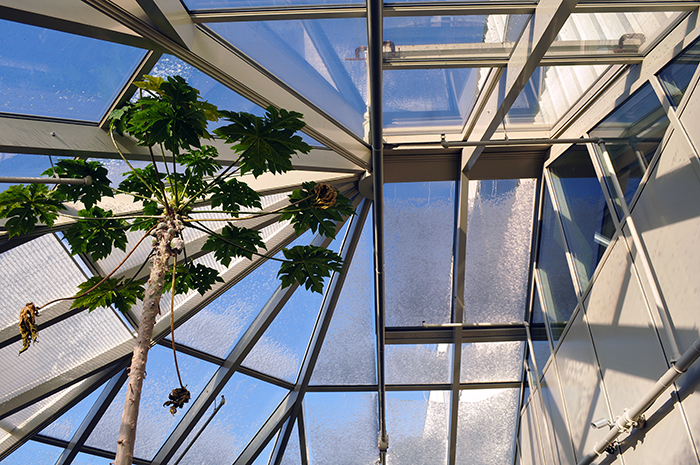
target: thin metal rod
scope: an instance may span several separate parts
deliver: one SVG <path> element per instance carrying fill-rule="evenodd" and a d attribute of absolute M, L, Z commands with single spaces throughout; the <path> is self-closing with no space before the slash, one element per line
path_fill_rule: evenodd
<path fill-rule="evenodd" d="M 604 450 L 618 438 L 622 433 L 627 431 L 636 426 L 637 422 L 640 418 L 663 393 L 700 357 L 700 338 L 698 338 L 689 349 L 685 351 L 678 361 L 668 369 L 652 388 L 631 408 L 623 412 L 607 435 L 594 446 L 593 450 L 586 455 L 577 465 L 589 465 L 602 454 Z"/>
<path fill-rule="evenodd" d="M 0 177 L 0 183 L 15 183 L 38 184 L 56 184 L 79 185 L 92 185 L 92 179 L 90 175 L 84 178 L 51 178 L 29 177 Z"/>
<path fill-rule="evenodd" d="M 505 146 L 538 145 L 570 144 L 601 143 L 604 141 L 600 138 L 557 139 L 545 139 L 541 138 L 535 139 L 516 139 L 500 140 L 478 141 L 462 141 L 452 142 L 445 140 L 444 135 L 439 145 L 444 148 L 474 147 L 487 146 Z M 431 147 L 439 144 L 432 142 L 406 142 L 397 144 L 385 144 L 385 148 L 390 149 L 406 146 L 426 146 Z"/>
<path fill-rule="evenodd" d="M 383 127 L 382 112 L 383 4 L 383 0 L 367 0 L 368 62 L 370 105 L 370 131 L 372 151 L 372 168 L 374 200 L 373 205 L 375 281 L 375 306 L 377 349 L 378 411 L 379 429 L 379 442 L 380 463 L 385 465 L 388 446 L 388 438 L 386 426 L 386 414 L 385 371 L 384 363 L 385 351 L 385 335 L 384 331 L 385 309 L 384 243 L 383 186 L 384 179 L 383 170 Z"/>

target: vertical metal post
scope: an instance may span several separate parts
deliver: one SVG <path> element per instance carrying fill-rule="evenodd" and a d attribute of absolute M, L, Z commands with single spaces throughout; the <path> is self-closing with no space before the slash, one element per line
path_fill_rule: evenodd
<path fill-rule="evenodd" d="M 383 151 L 382 88 L 383 40 L 383 0 L 367 0 L 368 59 L 370 120 L 370 137 L 372 152 L 372 170 L 374 199 L 373 210 L 374 234 L 375 292 L 375 305 L 377 348 L 378 413 L 379 419 L 379 442 L 380 460 L 382 464 L 386 464 L 386 454 L 388 447 L 388 439 L 386 422 L 385 370 L 384 366 L 385 344 L 384 324 L 385 308 L 384 244 L 383 203 Z"/>
<path fill-rule="evenodd" d="M 469 189 L 469 181 L 468 174 L 460 170 L 460 180 L 456 186 L 457 193 L 456 197 L 454 218 L 455 226 L 453 242 L 452 323 L 456 324 L 453 330 L 453 362 L 448 447 L 448 465 L 456 464 L 457 436 L 458 428 L 462 345 L 462 327 L 465 304 L 464 300 L 465 290 L 468 209 Z M 466 161 L 466 154 L 463 148 L 462 162 Z"/>

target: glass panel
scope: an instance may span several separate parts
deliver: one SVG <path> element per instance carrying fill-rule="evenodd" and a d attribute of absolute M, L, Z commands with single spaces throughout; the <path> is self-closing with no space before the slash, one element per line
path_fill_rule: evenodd
<path fill-rule="evenodd" d="M 71 464 L 76 465 L 109 465 L 113 463 L 115 459 L 110 459 L 91 455 L 84 453 L 78 453 L 76 457 Z"/>
<path fill-rule="evenodd" d="M 595 269 L 615 232 L 615 227 L 586 146 L 575 145 L 570 148 L 549 166 L 552 177 L 552 181 L 558 202 L 560 215 L 569 247 L 579 279 L 581 290 L 585 289 Z"/>
<path fill-rule="evenodd" d="M 295 423 L 293 426 L 292 431 L 280 463 L 280 465 L 301 465 L 302 463 L 300 448 L 300 440 L 298 430 L 298 424 Z"/>
<path fill-rule="evenodd" d="M 237 48 L 292 87 L 359 136 L 364 136 L 363 122 L 366 110 L 367 74 L 365 61 L 356 56 L 366 44 L 366 20 L 361 18 L 315 20 L 221 23 L 208 24 L 212 29 Z"/>
<path fill-rule="evenodd" d="M 464 390 L 460 392 L 459 405 L 459 415 L 457 433 L 457 448 L 456 463 L 468 463 L 472 465 L 488 465 L 513 463 L 513 458 L 519 401 L 519 389 L 488 389 L 486 390 Z"/>
<path fill-rule="evenodd" d="M 201 10 L 254 7 L 276 6 L 285 7 L 283 6 L 312 5 L 325 5 L 342 4 L 365 3 L 361 0 L 186 0 L 185 3 L 189 10 Z"/>
<path fill-rule="evenodd" d="M 647 83 L 611 113 L 590 132 L 590 136 L 603 138 L 615 171 L 618 180 L 628 204 L 630 203 L 645 172 L 664 135 L 669 124 L 668 118 L 651 85 Z M 614 193 L 614 189 L 609 190 Z"/>
<path fill-rule="evenodd" d="M 304 400 L 306 417 L 307 437 L 310 456 L 310 463 L 327 465 L 370 464 L 377 460 L 377 433 L 378 429 L 377 398 L 376 393 L 307 393 Z M 339 438 L 342 438 L 342 447 L 339 447 Z"/>
<path fill-rule="evenodd" d="M 547 56 L 591 54 L 637 54 L 641 53 L 672 25 L 677 20 L 683 16 L 683 12 L 636 12 L 632 13 L 580 13 L 572 14 L 561 29 L 557 37 L 550 47 Z"/>
<path fill-rule="evenodd" d="M 293 295 L 283 308 L 243 362 L 245 366 L 276 377 L 292 382 L 296 380 L 302 362 L 328 286 L 330 278 L 324 278 L 324 294 L 314 293 L 301 287 Z M 337 253 L 344 238 L 348 223 L 346 223 L 328 247 Z"/>
<path fill-rule="evenodd" d="M 533 341 L 534 355 L 535 360 L 537 364 L 537 375 L 541 376 L 551 354 L 550 346 L 548 341 Z M 534 364 L 531 363 L 530 367 L 533 372 L 535 372 L 534 368 Z"/>
<path fill-rule="evenodd" d="M 417 16 L 385 17 L 384 22 L 383 38 L 391 48 L 389 58 L 436 58 L 447 59 L 451 57 L 467 55 L 473 57 L 477 55 L 492 57 L 497 54 L 507 56 L 515 44 L 514 40 L 520 35 L 529 15 L 466 15 L 464 16 Z"/>
<path fill-rule="evenodd" d="M 70 441 L 87 414 L 93 406 L 104 388 L 101 385 L 88 396 L 41 431 L 41 434 L 52 437 L 65 440 Z"/>
<path fill-rule="evenodd" d="M 218 367 L 212 364 L 178 352 L 178 363 L 183 382 L 191 394 L 192 400 L 174 415 L 163 405 L 172 389 L 179 387 L 178 380 L 173 361 L 173 352 L 167 348 L 156 345 L 149 352 L 146 370 L 147 375 L 144 381 L 138 420 L 134 456 L 148 460 L 153 457 L 205 386 Z M 87 446 L 92 446 L 115 452 L 126 392 L 129 383 L 125 383 L 86 442 Z"/>
<path fill-rule="evenodd" d="M 54 465 L 64 449 L 32 441 L 29 441 L 21 446 L 8 457 L 2 461 L 3 465 L 24 465 L 28 464 L 37 465 Z"/>
<path fill-rule="evenodd" d="M 286 395 L 286 390 L 236 372 L 221 392 L 225 399 L 225 403 L 207 426 L 199 437 L 179 463 L 181 465 L 193 465 L 233 463 L 238 456 Z M 181 455 L 192 440 L 210 418 L 215 408 L 212 404 L 174 455 L 173 462 L 180 460 Z"/>
<path fill-rule="evenodd" d="M 460 381 L 464 383 L 479 382 L 520 381 L 523 361 L 524 342 L 515 341 L 513 342 L 469 343 L 462 345 Z"/>
<path fill-rule="evenodd" d="M 127 46 L 4 20 L 0 20 L 2 60 L 0 66 L 3 84 L 0 88 L 0 112 L 38 116 L 54 117 L 97 122 L 101 119 L 145 55 L 145 51 Z"/>
<path fill-rule="evenodd" d="M 659 78 L 669 96 L 675 105 L 678 106 L 694 74 L 700 60 L 700 42 L 697 42 L 685 51 L 666 66 L 658 75 Z"/>
<path fill-rule="evenodd" d="M 280 284 L 277 275 L 279 268 L 278 261 L 268 260 L 250 274 L 201 310 L 176 331 L 176 341 L 219 357 L 225 358 Z M 311 232 L 307 232 L 292 243 L 289 247 L 300 244 L 309 244 L 312 238 Z M 207 333 L 206 339 L 200 336 Z"/>
<path fill-rule="evenodd" d="M 376 354 L 374 304 L 374 268 L 372 216 L 370 212 L 364 226 L 329 327 L 311 378 L 311 384 L 376 384 Z"/>
<path fill-rule="evenodd" d="M 566 258 L 564 241 L 557 223 L 552 203 L 547 188 L 543 191 L 544 199 L 543 215 L 537 268 L 540 282 L 545 301 L 545 308 L 553 342 L 556 342 L 577 304 L 577 300 Z"/>
<path fill-rule="evenodd" d="M 470 183 L 470 196 L 467 226 L 467 243 L 465 279 L 465 297 L 464 322 L 471 323 L 493 322 L 498 323 L 523 321 L 527 296 L 527 287 L 536 180 L 519 180 L 480 181 L 478 185 Z"/>
<path fill-rule="evenodd" d="M 449 383 L 451 376 L 451 356 L 452 346 L 447 344 L 432 344 L 428 345 L 387 345 L 386 350 L 386 384 L 420 384 Z"/>
<path fill-rule="evenodd" d="M 427 323 L 445 323 L 450 321 L 452 261 L 454 214 L 454 182 L 431 182 L 427 183 L 399 183 L 386 185 L 384 189 L 385 205 L 384 217 L 386 254 L 385 260 L 386 288 L 386 326 L 418 326 L 423 320 Z"/>
<path fill-rule="evenodd" d="M 252 464 L 253 465 L 264 465 L 268 464 L 275 445 L 275 443 L 279 434 L 277 436 L 272 438 L 267 445 L 263 450 L 258 456 Z"/>
<path fill-rule="evenodd" d="M 428 126 L 440 126 L 442 132 L 452 132 L 461 130 L 463 122 L 471 109 L 480 90 L 488 74 L 489 69 L 469 68 L 460 69 L 388 70 L 383 71 L 383 124 L 387 132 L 406 132 Z"/>
<path fill-rule="evenodd" d="M 445 465 L 447 461 L 447 447 L 450 392 L 446 391 L 408 391 L 406 392 L 387 392 L 387 429 L 390 433 L 391 446 L 387 455 L 387 465 Z"/>
<path fill-rule="evenodd" d="M 537 68 L 507 114 L 506 131 L 513 124 L 540 124 L 551 128 L 578 100 L 601 75 L 608 68 L 606 64 L 595 66 L 553 66 Z M 501 81 L 501 85 L 505 86 L 505 81 Z"/>

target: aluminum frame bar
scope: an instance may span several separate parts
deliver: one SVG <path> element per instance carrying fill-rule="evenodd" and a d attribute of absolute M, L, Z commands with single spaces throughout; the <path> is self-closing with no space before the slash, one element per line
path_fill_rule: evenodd
<path fill-rule="evenodd" d="M 112 377 L 103 389 L 100 395 L 77 429 L 66 447 L 56 462 L 56 465 L 66 465 L 71 464 L 110 405 L 119 392 L 122 386 L 129 376 L 125 367 L 121 372 Z"/>
<path fill-rule="evenodd" d="M 298 379 L 294 389 L 289 395 L 293 400 L 291 405 L 285 407 L 285 412 L 277 414 L 277 420 L 265 424 L 236 460 L 233 465 L 250 465 L 262 451 L 278 429 L 282 428 L 287 418 L 293 418 L 297 417 L 302 407 L 302 403 L 306 392 L 317 360 L 339 297 L 361 235 L 364 224 L 369 212 L 370 202 L 365 200 L 362 205 L 360 212 L 353 220 L 347 233 L 347 239 L 343 245 L 341 255 L 344 261 L 342 272 L 332 274 L 308 348 L 303 361 Z M 278 455 L 284 453 L 284 448 L 280 447 L 277 451 Z"/>
<path fill-rule="evenodd" d="M 537 67 L 569 16 L 574 10 L 578 0 L 540 0 L 533 15 L 513 50 L 505 71 L 505 88 L 503 93 L 495 92 L 496 85 L 486 91 L 491 93 L 485 106 L 494 109 L 493 113 L 483 112 L 476 118 L 474 128 L 468 133 L 463 135 L 464 140 L 468 137 L 473 140 L 488 141 L 502 122 L 511 106 L 515 101 Z M 463 169 L 468 172 L 474 165 L 483 150 L 483 146 L 477 146 L 468 157 Z"/>

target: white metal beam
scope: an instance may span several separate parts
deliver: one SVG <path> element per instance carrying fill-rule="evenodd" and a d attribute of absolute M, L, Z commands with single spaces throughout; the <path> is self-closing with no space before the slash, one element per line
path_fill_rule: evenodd
<path fill-rule="evenodd" d="M 527 25 L 516 45 L 504 71 L 505 87 L 503 92 L 495 92 L 497 84 L 485 90 L 490 92 L 487 102 L 484 106 L 486 110 L 479 114 L 471 132 L 462 134 L 463 139 L 488 141 L 496 130 L 537 67 L 562 27 L 576 6 L 578 0 L 542 0 L 537 5 L 535 13 Z M 472 149 L 463 168 L 466 172 L 472 168 L 482 151 L 484 147 L 477 147 Z"/>

